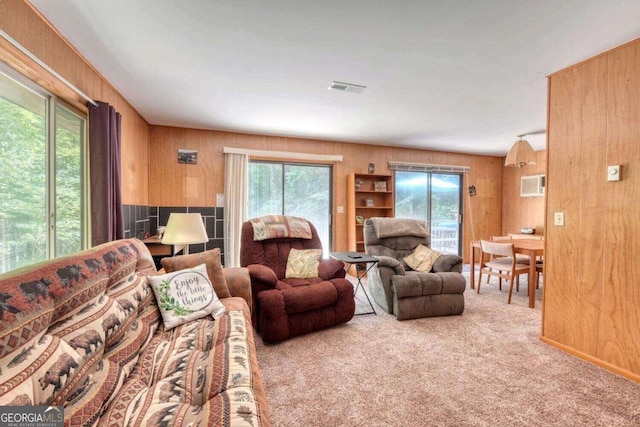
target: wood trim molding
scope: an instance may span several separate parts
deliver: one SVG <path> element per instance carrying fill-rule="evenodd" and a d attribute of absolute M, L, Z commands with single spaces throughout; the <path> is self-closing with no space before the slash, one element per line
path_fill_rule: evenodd
<path fill-rule="evenodd" d="M 83 100 L 69 87 L 54 76 L 26 55 L 4 38 L 0 36 L 0 61 L 1 61 L 25 76 L 53 94 L 61 98 L 75 108 L 84 113 L 88 113 L 88 109 Z"/>
<path fill-rule="evenodd" d="M 602 360 L 576 350 L 572 348 L 545 337 L 540 337 L 540 341 L 571 355 L 584 360 L 619 375 L 636 382 L 640 383 L 640 375 L 637 375 L 629 371 L 619 368 L 619 367 Z"/>

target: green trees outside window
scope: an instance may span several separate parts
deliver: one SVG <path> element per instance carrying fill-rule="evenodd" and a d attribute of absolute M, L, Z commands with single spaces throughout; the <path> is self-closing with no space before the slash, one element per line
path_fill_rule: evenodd
<path fill-rule="evenodd" d="M 430 229 L 432 249 L 442 252 L 460 254 L 461 223 L 460 219 L 461 205 L 461 194 L 462 176 L 458 174 L 404 171 L 395 171 L 395 217 L 422 219 L 426 221 Z"/>
<path fill-rule="evenodd" d="M 332 170 L 331 166 L 323 165 L 257 161 L 251 161 L 249 165 L 249 196 L 248 217 L 252 218 L 267 215 L 275 215 L 280 214 L 305 218 L 313 224 L 316 228 L 326 254 L 331 250 L 331 206 Z"/>
<path fill-rule="evenodd" d="M 55 191 L 55 255 L 60 256 L 70 254 L 83 249 L 83 200 L 84 181 L 83 176 L 83 159 L 84 149 L 85 121 L 70 111 L 57 104 L 56 110 Z"/>
<path fill-rule="evenodd" d="M 59 104 L 55 98 L 30 88 L 5 74 L 0 73 L 0 193 L 0 273 L 50 258 L 78 251 L 84 247 L 84 194 L 84 168 L 85 119 Z"/>

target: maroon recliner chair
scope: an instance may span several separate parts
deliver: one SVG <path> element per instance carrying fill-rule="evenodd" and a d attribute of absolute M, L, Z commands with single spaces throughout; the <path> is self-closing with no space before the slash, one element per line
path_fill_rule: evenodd
<path fill-rule="evenodd" d="M 318 270 L 318 277 L 306 278 L 285 278 L 288 257 L 291 249 L 323 249 L 315 227 L 309 222 L 312 239 L 281 237 L 255 241 L 252 223 L 248 221 L 242 225 L 240 259 L 241 265 L 248 268 L 251 280 L 253 303 L 253 325 L 261 335 L 264 342 L 276 343 L 303 334 L 347 322 L 352 319 L 355 311 L 354 290 L 353 286 L 345 277 L 344 263 L 334 259 L 320 259 Z"/>

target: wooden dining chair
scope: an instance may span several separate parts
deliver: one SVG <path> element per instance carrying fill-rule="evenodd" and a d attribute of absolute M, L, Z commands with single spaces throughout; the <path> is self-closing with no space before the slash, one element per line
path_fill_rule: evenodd
<path fill-rule="evenodd" d="M 544 278 L 544 260 L 538 260 L 536 263 L 536 270 L 538 277 L 536 284 L 536 289 L 539 289 L 540 283 L 540 278 L 541 274 Z"/>
<path fill-rule="evenodd" d="M 538 277 L 536 289 L 539 289 L 540 283 L 540 277 L 543 273 L 544 257 L 539 255 L 536 259 L 536 269 Z M 540 240 L 544 240 L 544 235 L 524 234 L 515 234 L 509 233 L 509 236 L 513 238 L 524 239 Z"/>
<path fill-rule="evenodd" d="M 544 241 L 544 236 L 542 235 L 528 234 L 522 234 L 508 233 L 508 236 L 513 239 L 520 239 L 539 240 Z M 536 262 L 540 262 L 542 260 L 542 256 L 541 256 L 536 259 Z"/>
<path fill-rule="evenodd" d="M 507 235 L 508 236 L 490 236 L 490 240 L 493 241 L 502 242 L 506 242 L 512 240 L 512 237 Z M 506 258 L 504 257 L 499 257 L 492 255 L 490 255 L 489 261 L 493 261 L 500 258 Z M 499 290 L 502 290 L 502 279 L 503 278 L 499 277 Z M 487 275 L 487 279 L 486 283 L 488 284 L 490 281 L 491 275 Z M 518 288 L 517 291 L 519 290 Z"/>
<path fill-rule="evenodd" d="M 490 236 L 490 240 L 494 242 L 507 242 L 511 241 L 513 237 L 510 234 L 505 236 Z M 522 264 L 529 264 L 530 260 L 528 255 L 516 254 L 516 262 Z M 516 291 L 519 292 L 519 280 L 517 277 L 516 282 Z M 507 257 L 503 257 L 491 256 L 490 259 L 492 261 L 498 258 L 509 258 Z M 499 278 L 499 289 L 502 290 L 502 278 Z M 487 283 L 489 283 L 491 275 L 487 275 Z"/>
<path fill-rule="evenodd" d="M 530 265 L 517 262 L 516 254 L 514 250 L 513 243 L 481 240 L 480 268 L 477 293 L 480 293 L 480 289 L 483 273 L 506 279 L 510 282 L 508 301 L 510 305 L 512 296 L 513 285 L 521 274 L 528 274 Z"/>

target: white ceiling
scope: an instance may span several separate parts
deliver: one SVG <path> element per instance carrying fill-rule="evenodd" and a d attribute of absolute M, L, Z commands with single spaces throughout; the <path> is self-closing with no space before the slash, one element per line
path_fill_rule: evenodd
<path fill-rule="evenodd" d="M 34 6 L 106 77 L 150 124 L 413 147 L 504 156 L 519 134 L 536 133 L 525 138 L 537 149 L 545 148 L 547 75 L 640 36 L 640 0 L 394 0 L 226 0 L 30 0 Z M 360 95 L 328 90 L 332 80 L 368 86 Z"/>

